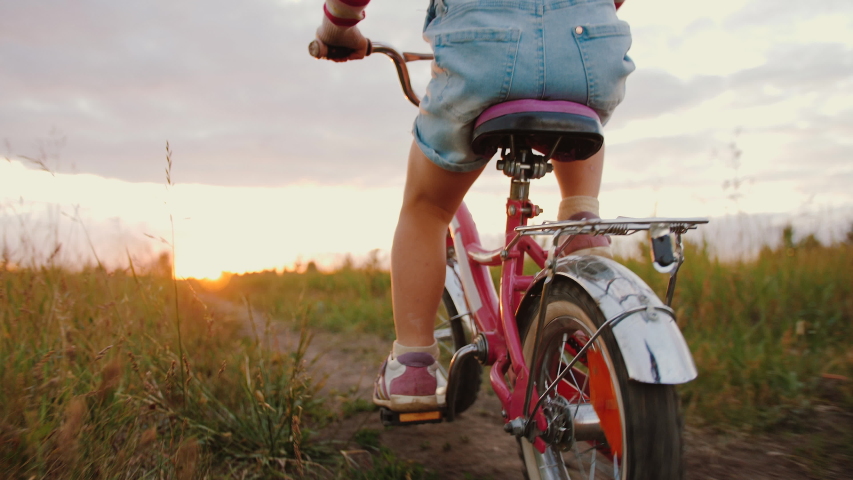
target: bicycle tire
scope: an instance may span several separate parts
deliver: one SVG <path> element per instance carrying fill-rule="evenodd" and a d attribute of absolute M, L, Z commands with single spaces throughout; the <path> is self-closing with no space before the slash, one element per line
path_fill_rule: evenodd
<path fill-rule="evenodd" d="M 548 445 L 544 454 L 540 454 L 526 439 L 519 440 L 520 455 L 525 466 L 525 477 L 531 480 L 547 480 L 575 478 L 632 480 L 680 480 L 684 478 L 682 436 L 683 425 L 675 386 L 646 384 L 629 380 L 622 355 L 611 332 L 606 330 L 579 362 L 569 377 L 577 379 L 562 386 L 561 397 L 574 396 L 568 403 L 573 407 L 585 403 L 594 404 L 602 425 L 606 438 L 605 442 L 575 442 L 568 452 L 563 452 L 555 445 Z M 554 368 L 559 369 L 563 362 L 574 357 L 575 353 L 606 319 L 595 303 L 575 282 L 557 280 L 551 289 L 547 302 L 543 333 L 537 359 L 532 361 L 539 307 L 537 300 L 520 319 L 520 325 L 527 326 L 523 335 L 523 350 L 538 391 L 544 391 L 543 382 L 554 376 Z M 587 379 L 578 384 L 577 378 L 588 373 Z"/>
<path fill-rule="evenodd" d="M 446 378 L 450 362 L 455 352 L 471 342 L 475 332 L 470 328 L 466 328 L 464 319 L 467 314 L 467 307 L 463 305 L 457 305 L 455 299 L 461 296 L 450 294 L 447 285 L 443 291 L 441 302 L 436 317 L 434 335 L 441 351 L 439 362 Z M 454 383 L 459 381 L 453 408 L 455 416 L 467 410 L 475 402 L 482 383 L 482 365 L 471 356 L 460 371 L 461 378 L 453 379 Z"/>

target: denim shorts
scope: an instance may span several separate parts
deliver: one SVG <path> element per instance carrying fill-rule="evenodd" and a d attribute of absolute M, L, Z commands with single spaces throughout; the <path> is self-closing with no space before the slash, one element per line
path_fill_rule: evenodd
<path fill-rule="evenodd" d="M 413 135 L 422 152 L 437 165 L 449 171 L 468 172 L 482 167 L 490 159 L 476 156 L 470 148 L 474 121 L 487 108 L 497 103 L 520 99 L 567 100 L 587 105 L 596 111 L 604 124 L 624 97 L 626 76 L 635 69 L 627 53 L 632 42 L 628 24 L 617 19 L 613 0 L 431 0 L 423 34 L 436 55 L 431 68 L 431 78 L 414 124 Z"/>

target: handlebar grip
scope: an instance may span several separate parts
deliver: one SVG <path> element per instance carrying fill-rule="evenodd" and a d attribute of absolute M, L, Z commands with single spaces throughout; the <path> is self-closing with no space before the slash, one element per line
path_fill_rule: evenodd
<path fill-rule="evenodd" d="M 320 41 L 315 39 L 309 45 L 308 49 L 311 56 L 320 59 L 340 59 L 349 57 L 355 50 L 351 48 L 338 46 L 327 45 Z M 372 43 L 368 40 L 367 50 L 365 56 L 369 56 L 372 51 Z"/>

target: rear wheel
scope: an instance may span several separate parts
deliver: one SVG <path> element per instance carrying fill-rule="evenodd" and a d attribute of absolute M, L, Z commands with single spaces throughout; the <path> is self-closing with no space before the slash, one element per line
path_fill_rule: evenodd
<path fill-rule="evenodd" d="M 474 325 L 465 303 L 461 285 L 457 277 L 454 260 L 449 259 L 447 269 L 445 287 L 436 317 L 434 331 L 434 336 L 439 346 L 440 352 L 439 364 L 446 379 L 450 362 L 455 352 L 471 342 L 476 333 Z M 454 383 L 458 383 L 455 397 L 453 410 L 457 415 L 467 409 L 475 402 L 482 380 L 482 367 L 476 359 L 469 357 L 460 370 L 459 378 L 452 379 Z"/>
<path fill-rule="evenodd" d="M 543 454 L 528 441 L 522 438 L 519 445 L 529 480 L 562 479 L 679 480 L 683 478 L 681 423 L 677 395 L 673 386 L 645 384 L 629 380 L 622 356 L 611 332 L 606 330 L 584 354 L 544 402 L 543 410 L 551 425 L 563 425 L 575 431 L 559 441 L 551 441 Z M 553 284 L 547 303 L 541 345 L 534 360 L 533 354 L 538 316 L 538 305 L 533 306 L 520 320 L 520 324 L 528 326 L 523 338 L 523 352 L 538 394 L 531 400 L 531 405 L 562 372 L 605 320 L 595 303 L 582 289 L 572 282 L 564 281 Z M 584 431 L 582 417 L 596 419 L 600 427 Z"/>

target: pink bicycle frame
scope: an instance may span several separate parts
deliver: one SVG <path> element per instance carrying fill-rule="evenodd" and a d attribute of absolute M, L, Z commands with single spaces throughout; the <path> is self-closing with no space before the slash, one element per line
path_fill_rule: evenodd
<path fill-rule="evenodd" d="M 524 412 L 525 397 L 529 380 L 529 370 L 523 355 L 521 334 L 516 323 L 516 312 L 525 293 L 532 284 L 533 277 L 523 274 L 525 255 L 529 255 L 541 268 L 545 265 L 546 253 L 530 236 L 518 237 L 514 228 L 525 225 L 532 212 L 537 212 L 538 208 L 528 200 L 509 200 L 507 201 L 506 246 L 492 251 L 487 251 L 482 248 L 473 218 L 464 203 L 459 208 L 450 226 L 450 233 L 457 256 L 462 286 L 472 316 L 479 331 L 486 340 L 488 356 L 485 363 L 492 366 L 490 374 L 490 383 L 501 403 L 507 419 L 527 417 L 530 412 Z M 502 265 L 500 296 L 496 292 L 488 267 Z M 544 418 L 538 412 L 535 420 L 544 427 Z M 511 389 L 507 383 L 506 376 L 515 378 Z M 541 439 L 537 439 L 536 446 L 545 449 Z"/>

